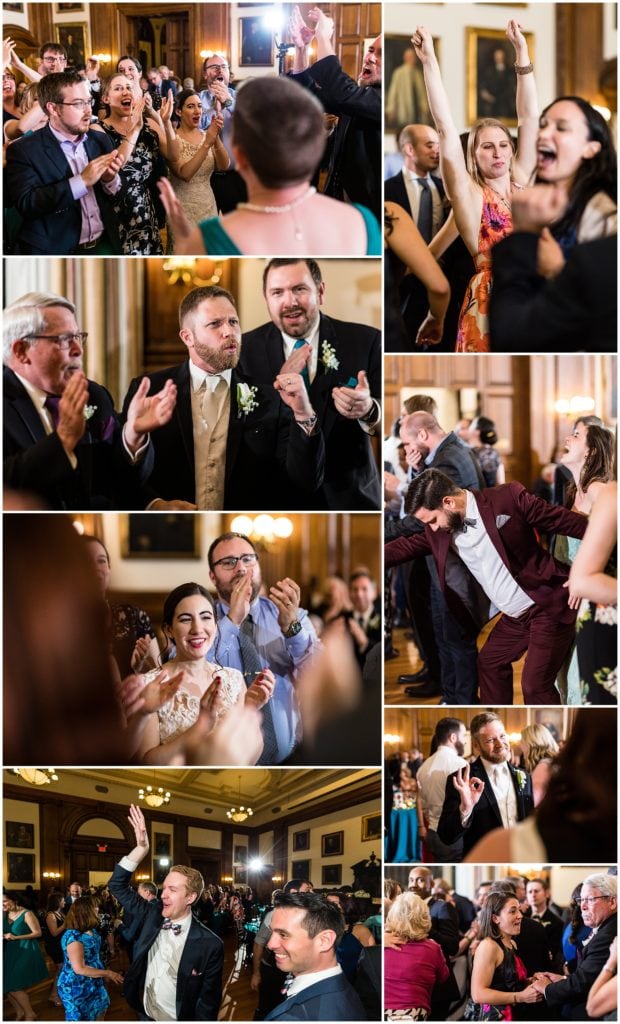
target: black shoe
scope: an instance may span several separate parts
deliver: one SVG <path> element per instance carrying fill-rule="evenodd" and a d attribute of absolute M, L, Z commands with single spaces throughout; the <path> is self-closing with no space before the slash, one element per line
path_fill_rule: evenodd
<path fill-rule="evenodd" d="M 422 685 L 431 681 L 432 678 L 427 669 L 423 669 L 413 674 L 404 674 L 399 676 L 397 682 L 402 685 Z"/>
<path fill-rule="evenodd" d="M 429 681 L 428 685 L 412 687 L 406 687 L 404 693 L 408 696 L 415 698 L 421 698 L 441 696 L 441 689 L 435 682 Z"/>

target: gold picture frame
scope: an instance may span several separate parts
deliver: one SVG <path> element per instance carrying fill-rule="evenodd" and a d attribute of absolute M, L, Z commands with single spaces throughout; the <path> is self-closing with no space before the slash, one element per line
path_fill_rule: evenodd
<path fill-rule="evenodd" d="M 516 95 L 516 74 L 514 70 L 514 51 L 503 30 L 483 28 L 466 27 L 466 114 L 467 122 L 470 126 L 479 119 L 485 117 L 496 117 L 509 127 L 517 127 L 515 99 Z M 534 63 L 534 34 L 530 32 L 523 32 L 529 47 L 530 60 Z M 494 52 L 502 50 L 505 57 L 504 63 L 505 71 L 494 66 Z"/>
<path fill-rule="evenodd" d="M 169 513 L 147 512 L 145 513 L 125 513 L 120 515 L 120 539 L 121 557 L 127 559 L 201 559 L 201 531 L 200 514 L 189 512 Z"/>
<path fill-rule="evenodd" d="M 376 840 L 380 840 L 382 835 L 382 816 L 381 811 L 362 816 L 361 825 L 361 839 L 363 842 Z"/>

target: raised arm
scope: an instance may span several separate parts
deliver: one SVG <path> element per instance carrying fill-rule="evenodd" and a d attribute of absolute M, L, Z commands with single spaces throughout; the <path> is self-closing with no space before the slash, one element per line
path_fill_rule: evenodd
<path fill-rule="evenodd" d="M 527 43 L 520 26 L 516 20 L 510 20 L 507 27 L 506 34 L 515 51 L 516 79 L 516 107 L 518 126 L 517 152 L 513 166 L 513 179 L 523 185 L 527 184 L 536 165 L 536 143 L 538 130 L 539 110 L 535 78 Z"/>
<path fill-rule="evenodd" d="M 385 237 L 387 245 L 421 282 L 427 290 L 429 303 L 431 324 L 427 318 L 421 340 L 427 343 L 438 343 L 441 339 L 443 331 L 443 324 L 450 297 L 450 289 L 447 279 L 431 254 L 413 220 L 402 207 L 395 203 L 386 201 L 384 207 L 391 220 L 391 230 L 386 230 Z"/>
<path fill-rule="evenodd" d="M 583 598 L 605 605 L 616 605 L 618 598 L 617 579 L 603 572 L 617 541 L 617 482 L 608 482 L 602 489 L 593 506 L 586 531 L 570 571 L 569 582 L 569 590 L 570 598 Z"/>
<path fill-rule="evenodd" d="M 136 845 L 128 855 L 128 858 L 134 863 L 139 864 L 145 857 L 149 851 L 150 846 L 149 842 L 148 833 L 143 813 L 140 807 L 132 804 L 129 808 L 129 813 L 128 818 L 134 830 Z"/>
<path fill-rule="evenodd" d="M 470 200 L 479 190 L 468 173 L 458 131 L 451 112 L 448 96 L 443 83 L 430 32 L 424 26 L 417 26 L 412 38 L 412 42 L 417 55 L 423 67 L 424 77 L 430 109 L 440 140 L 441 171 L 447 195 L 453 203 Z"/>

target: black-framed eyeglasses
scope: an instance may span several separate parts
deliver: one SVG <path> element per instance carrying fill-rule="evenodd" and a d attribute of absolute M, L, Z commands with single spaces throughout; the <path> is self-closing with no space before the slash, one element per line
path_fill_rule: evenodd
<path fill-rule="evenodd" d="M 609 899 L 612 897 L 603 895 L 597 896 L 590 896 L 576 899 L 577 904 L 586 905 L 593 903 L 598 900 L 603 899 Z"/>
<path fill-rule="evenodd" d="M 57 105 L 67 106 L 72 107 L 76 109 L 82 110 L 91 108 L 92 105 L 90 100 L 80 99 L 82 100 L 78 100 L 67 102 L 62 101 L 56 104 Z"/>
<path fill-rule="evenodd" d="M 51 341 L 62 349 L 69 349 L 71 345 L 77 342 L 84 348 L 88 337 L 88 332 L 76 332 L 74 333 L 67 333 L 55 335 L 41 335 L 33 334 L 27 336 L 27 339 L 43 339 Z"/>
<path fill-rule="evenodd" d="M 66 63 L 67 58 L 61 55 L 51 55 L 43 58 L 43 63 Z"/>
<path fill-rule="evenodd" d="M 223 64 L 207 65 L 205 70 L 216 70 L 220 71 L 227 70 L 230 66 L 224 62 Z"/>
<path fill-rule="evenodd" d="M 249 567 L 255 565 L 258 561 L 258 554 L 254 552 L 255 553 L 249 553 L 239 556 L 228 556 L 220 559 L 213 563 L 213 568 L 219 565 L 228 570 L 234 570 L 239 562 L 244 567 Z"/>

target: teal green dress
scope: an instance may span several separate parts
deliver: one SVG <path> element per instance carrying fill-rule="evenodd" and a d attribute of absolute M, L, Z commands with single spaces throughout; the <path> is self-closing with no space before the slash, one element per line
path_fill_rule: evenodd
<path fill-rule="evenodd" d="M 224 229 L 220 218 L 209 218 L 200 222 L 198 226 L 201 233 L 206 253 L 220 256 L 243 255 Z M 377 256 L 382 254 L 382 241 L 380 228 L 378 222 L 372 212 L 365 207 L 358 204 L 352 204 L 360 213 L 363 217 L 367 233 L 367 248 L 366 255 Z"/>
<path fill-rule="evenodd" d="M 48 973 L 38 939 L 22 939 L 4 941 L 3 964 L 3 994 L 25 990 L 48 978 Z M 24 935 L 29 934 L 32 930 L 25 921 L 26 909 L 12 923 L 7 913 L 3 914 L 3 934 Z"/>

